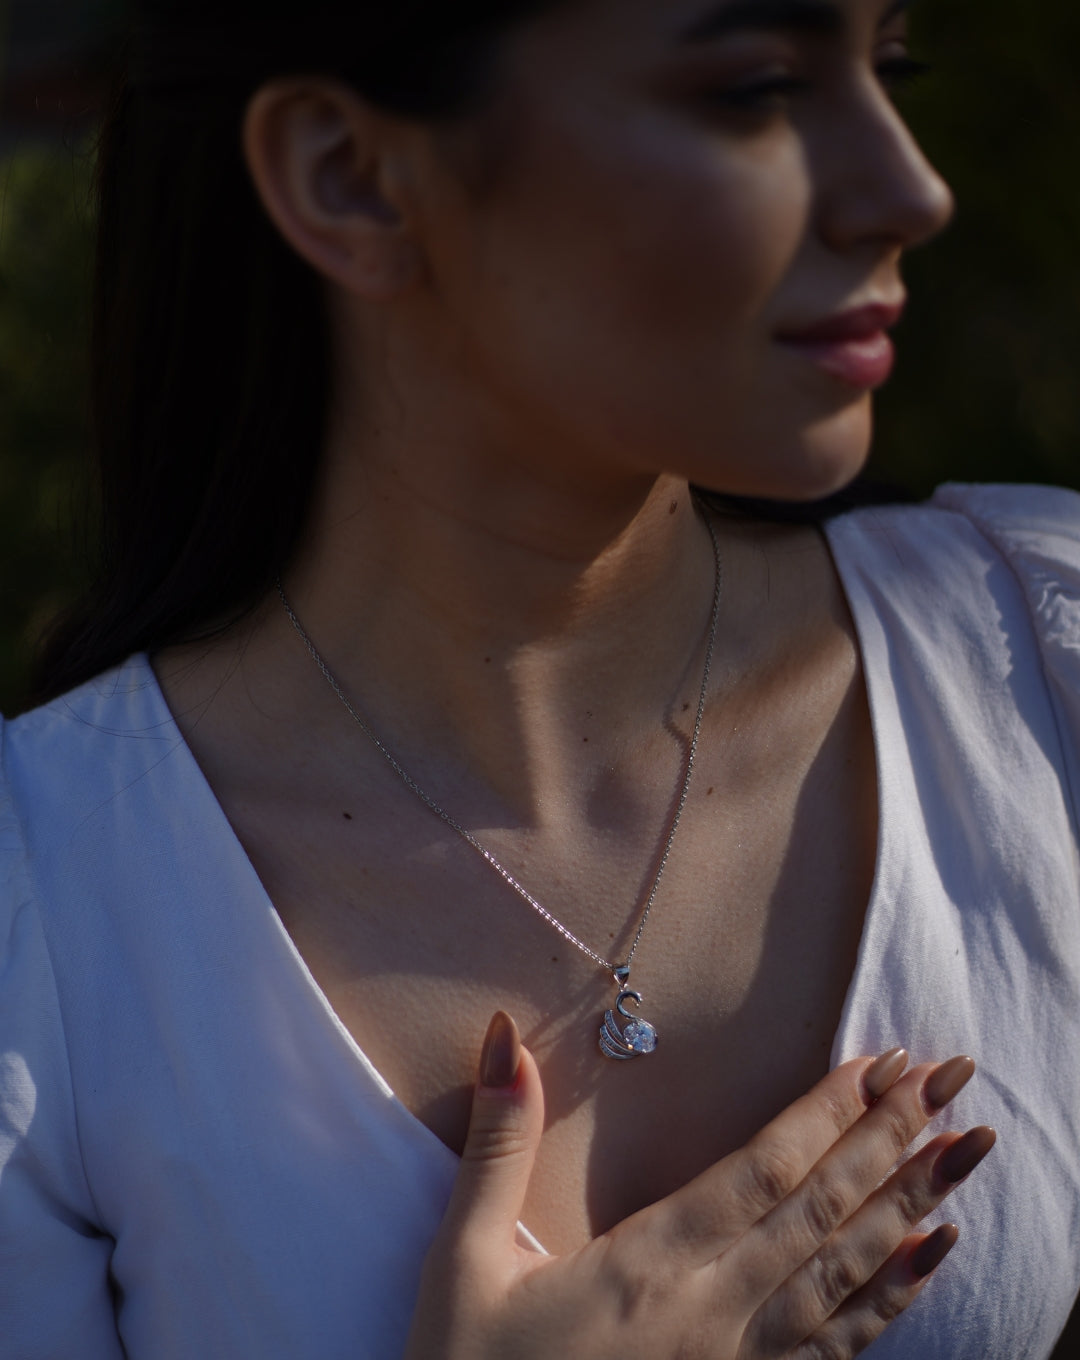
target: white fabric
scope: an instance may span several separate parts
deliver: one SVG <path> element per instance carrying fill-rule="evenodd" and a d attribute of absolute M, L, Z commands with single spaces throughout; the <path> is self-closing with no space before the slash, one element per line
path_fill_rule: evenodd
<path fill-rule="evenodd" d="M 302 962 L 173 723 L 144 657 L 3 729 L 0 828 L 0 1355 L 12 1360 L 392 1360 L 401 1353 L 421 1263 L 454 1177 L 455 1157 L 399 1103 L 333 1013 Z M 991 1160 L 947 1207 L 962 1227 L 961 1243 L 921 1300 L 866 1353 L 879 1360 L 1044 1360 L 1064 1323 L 1080 1274 L 1080 928 L 1077 797 L 1080 786 L 1080 496 L 1040 488 L 944 488 L 929 507 L 868 509 L 832 522 L 828 536 L 856 619 L 871 696 L 881 794 L 880 857 L 858 962 L 835 1044 L 834 1061 L 904 1042 L 918 1059 L 971 1051 L 981 1073 L 957 1102 L 949 1124 L 992 1122 L 1001 1135 Z"/>

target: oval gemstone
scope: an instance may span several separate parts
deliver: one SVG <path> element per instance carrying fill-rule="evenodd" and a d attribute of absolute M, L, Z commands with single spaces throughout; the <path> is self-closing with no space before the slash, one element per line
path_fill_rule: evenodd
<path fill-rule="evenodd" d="M 658 1036 L 656 1031 L 652 1024 L 645 1020 L 633 1020 L 625 1028 L 623 1032 L 624 1041 L 637 1054 L 648 1054 L 653 1052 L 657 1046 Z"/>

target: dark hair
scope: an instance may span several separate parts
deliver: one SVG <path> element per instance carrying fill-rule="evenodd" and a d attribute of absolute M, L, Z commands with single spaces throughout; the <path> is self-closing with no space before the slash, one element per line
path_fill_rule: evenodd
<path fill-rule="evenodd" d="M 49 631 L 38 666 L 37 698 L 53 697 L 136 652 L 198 637 L 243 617 L 263 596 L 294 551 L 311 502 L 329 398 L 329 345 L 320 281 L 283 242 L 262 211 L 243 162 L 239 135 L 246 102 L 261 83 L 277 75 L 311 71 L 342 78 L 388 112 L 426 120 L 450 120 L 472 112 L 490 92 L 498 41 L 511 25 L 554 0 L 190 0 L 147 0 L 129 42 L 127 63 L 100 135 L 97 175 L 98 227 L 91 367 L 92 425 L 100 495 L 100 530 L 91 582 L 85 594 Z"/>

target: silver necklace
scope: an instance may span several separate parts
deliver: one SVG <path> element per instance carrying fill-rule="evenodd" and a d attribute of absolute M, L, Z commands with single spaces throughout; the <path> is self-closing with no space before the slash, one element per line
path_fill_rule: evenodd
<path fill-rule="evenodd" d="M 616 964 L 588 946 L 549 911 L 506 869 L 490 850 L 434 800 L 401 765 L 354 706 L 297 617 L 278 578 L 276 586 L 286 613 L 320 672 L 355 723 L 412 793 L 469 845 L 473 848 L 532 909 L 567 941 L 612 976 L 618 990 L 614 1006 L 606 1011 L 599 1035 L 599 1048 L 604 1057 L 624 1061 L 654 1052 L 660 1039 L 654 1025 L 636 1011 L 642 1003 L 642 994 L 629 987 L 630 970 L 657 894 L 689 793 L 708 690 L 722 592 L 722 562 L 718 538 L 709 517 L 703 516 L 711 539 L 715 565 L 714 590 L 698 704 L 678 798 L 655 875 L 625 962 Z"/>

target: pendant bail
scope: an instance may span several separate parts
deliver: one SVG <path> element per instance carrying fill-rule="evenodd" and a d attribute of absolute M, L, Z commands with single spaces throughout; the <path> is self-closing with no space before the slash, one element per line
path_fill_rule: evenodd
<path fill-rule="evenodd" d="M 630 963 L 617 966 L 613 969 L 613 976 L 620 989 L 624 988 L 629 979 L 630 973 Z"/>

